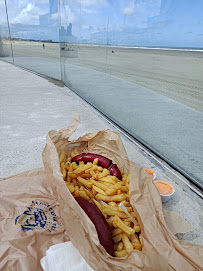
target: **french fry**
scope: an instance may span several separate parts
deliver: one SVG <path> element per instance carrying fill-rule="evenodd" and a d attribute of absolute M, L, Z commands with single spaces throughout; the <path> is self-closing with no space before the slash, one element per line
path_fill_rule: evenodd
<path fill-rule="evenodd" d="M 126 182 L 128 176 L 125 172 L 122 177 L 122 181 L 125 182 Z"/>
<path fill-rule="evenodd" d="M 107 205 L 103 205 L 102 208 L 102 212 L 107 215 L 110 216 L 115 216 L 117 212 L 117 208 L 117 207 Z M 115 207 L 116 209 L 114 209 Z"/>
<path fill-rule="evenodd" d="M 65 180 L 67 172 L 66 171 L 65 167 L 63 167 L 62 173 L 64 181 Z"/>
<path fill-rule="evenodd" d="M 85 186 L 89 188 L 93 187 L 92 186 L 92 184 L 90 180 L 87 180 L 79 176 L 78 178 L 77 176 L 78 181 L 84 185 Z"/>
<path fill-rule="evenodd" d="M 72 177 L 71 178 L 71 179 L 75 179 L 79 176 L 78 175 L 73 173 L 73 172 L 68 171 L 68 176 Z"/>
<path fill-rule="evenodd" d="M 80 191 L 75 191 L 75 196 L 77 197 L 81 197 L 87 200 L 90 200 L 90 198 L 85 192 L 85 191 L 78 190 Z"/>
<path fill-rule="evenodd" d="M 105 202 L 109 202 L 113 201 L 118 202 L 122 201 L 126 199 L 126 194 L 123 194 L 110 196 L 99 194 L 97 194 L 96 197 L 96 199 L 100 201 L 100 200 Z"/>
<path fill-rule="evenodd" d="M 83 166 L 80 166 L 72 172 L 75 174 L 79 174 L 92 167 L 93 165 L 93 164 L 89 162 Z"/>
<path fill-rule="evenodd" d="M 132 234 L 131 233 L 130 238 L 132 243 L 140 244 L 140 241 L 136 233 Z"/>
<path fill-rule="evenodd" d="M 131 226 L 131 222 L 129 222 L 123 221 L 124 224 L 130 227 Z"/>
<path fill-rule="evenodd" d="M 104 169 L 102 173 L 101 171 L 98 176 L 98 179 L 105 178 L 105 177 L 110 175 L 110 171 L 108 169 Z"/>
<path fill-rule="evenodd" d="M 82 185 L 80 190 L 85 191 L 85 192 L 92 200 L 94 197 L 94 195 L 87 189 L 83 186 Z"/>
<path fill-rule="evenodd" d="M 115 184 L 115 182 L 112 177 L 113 176 L 104 176 L 102 177 L 98 177 L 98 179 L 104 182 L 112 184 Z"/>
<path fill-rule="evenodd" d="M 92 192 L 94 196 L 97 194 L 96 190 L 93 188 L 92 187 Z"/>
<path fill-rule="evenodd" d="M 126 250 L 122 250 L 120 251 L 116 251 L 114 252 L 115 256 L 120 258 L 123 257 L 127 256 L 128 254 Z"/>
<path fill-rule="evenodd" d="M 121 229 L 122 230 L 129 235 L 133 234 L 134 232 L 135 234 L 135 230 L 128 226 L 124 224 L 122 220 L 116 215 L 114 217 L 114 221 L 115 225 Z"/>
<path fill-rule="evenodd" d="M 122 241 L 120 242 L 119 243 L 117 247 L 117 251 L 119 251 L 123 250 L 124 246 L 123 242 Z"/>
<path fill-rule="evenodd" d="M 66 183 L 66 185 L 71 193 L 74 193 L 75 189 L 73 184 L 72 183 L 68 184 L 70 183 Z"/>
<path fill-rule="evenodd" d="M 104 191 L 100 188 L 94 185 L 92 186 L 96 192 L 101 194 L 106 195 L 105 191 Z"/>
<path fill-rule="evenodd" d="M 84 166 L 84 164 L 85 166 L 84 161 L 79 161 L 79 166 Z"/>
<path fill-rule="evenodd" d="M 113 237 L 112 236 L 112 240 L 115 242 L 113 243 L 117 243 L 120 242 L 122 238 L 122 234 L 119 234 Z"/>
<path fill-rule="evenodd" d="M 112 187 L 112 184 L 107 182 L 104 182 L 100 179 L 97 181 L 103 184 L 109 188 Z"/>
<path fill-rule="evenodd" d="M 108 224 L 109 224 L 110 228 L 111 227 L 113 226 L 113 222 L 114 218 L 112 215 L 110 218 L 106 219 Z"/>
<path fill-rule="evenodd" d="M 135 250 L 142 250 L 142 246 L 139 239 L 136 234 L 132 234 L 130 237 L 133 247 Z"/>
<path fill-rule="evenodd" d="M 71 180 L 71 177 L 69 176 L 66 177 L 66 182 L 70 184 Z"/>
<path fill-rule="evenodd" d="M 122 189 L 120 188 L 125 185 L 124 184 L 122 181 L 118 181 L 120 182 L 115 183 L 114 187 L 118 190 L 118 189 Z"/>
<path fill-rule="evenodd" d="M 89 179 L 93 176 L 89 173 L 85 173 L 85 172 L 79 175 L 79 176 L 83 178 Z"/>
<path fill-rule="evenodd" d="M 122 239 L 124 246 L 124 247 L 128 254 L 131 254 L 129 253 L 133 250 L 133 246 L 128 237 L 126 233 L 123 233 L 122 235 Z"/>
<path fill-rule="evenodd" d="M 79 167 L 75 162 L 70 163 L 72 164 L 72 169 L 75 170 Z"/>
<path fill-rule="evenodd" d="M 117 190 L 116 188 L 110 188 L 106 189 L 106 195 L 115 195 Z"/>
<path fill-rule="evenodd" d="M 128 215 L 123 212 L 121 212 L 117 211 L 116 214 L 117 216 L 123 219 L 129 218 L 128 217 Z"/>
<path fill-rule="evenodd" d="M 142 235 L 140 232 L 139 237 L 139 239 L 142 246 L 143 246 L 143 242 Z"/>
<path fill-rule="evenodd" d="M 98 166 L 93 164 L 91 168 L 85 170 L 85 173 L 90 173 L 91 171 L 95 171 L 94 172 L 98 170 L 99 167 Z"/>
<path fill-rule="evenodd" d="M 108 202 L 108 205 L 116 207 L 114 206 L 116 206 L 118 205 L 114 202 Z"/>
<path fill-rule="evenodd" d="M 71 164 L 71 162 L 69 161 L 67 161 L 64 166 L 64 167 L 68 172 Z"/>
<path fill-rule="evenodd" d="M 123 232 L 120 228 L 114 228 L 116 229 L 112 230 L 111 235 L 112 233 L 112 237 L 113 237 Z"/>
<path fill-rule="evenodd" d="M 92 200 L 94 203 L 102 213 L 103 209 L 102 211 L 102 205 L 96 200 L 93 198 L 92 199 Z"/>
<path fill-rule="evenodd" d="M 101 189 L 105 191 L 106 189 L 107 191 L 108 186 L 107 186 L 104 184 L 98 181 L 92 180 L 92 182 L 94 185 L 95 186 L 96 186 Z"/>
<path fill-rule="evenodd" d="M 139 227 L 137 220 L 135 224 L 134 222 L 134 226 L 135 232 L 139 233 L 141 229 L 140 230 L 140 225 Z"/>
<path fill-rule="evenodd" d="M 72 182 L 74 186 L 77 186 L 77 179 L 73 178 L 75 179 L 72 179 Z"/>
<path fill-rule="evenodd" d="M 60 163 L 65 162 L 66 158 L 66 155 L 63 149 L 60 154 L 60 155 L 59 159 Z"/>
<path fill-rule="evenodd" d="M 132 243 L 134 250 L 138 250 L 141 251 L 142 249 L 142 245 L 140 245 L 142 244 Z"/>
<path fill-rule="evenodd" d="M 79 186 L 74 186 L 74 188 L 75 192 L 80 190 Z"/>
<path fill-rule="evenodd" d="M 93 165 L 97 165 L 98 163 L 98 158 L 95 158 L 93 162 Z"/>
<path fill-rule="evenodd" d="M 93 171 L 95 170 L 91 170 L 94 168 L 91 168 L 90 173 L 91 174 L 93 179 L 97 179 L 97 174 Z M 86 172 L 87 172 L 87 171 L 86 170 Z"/>

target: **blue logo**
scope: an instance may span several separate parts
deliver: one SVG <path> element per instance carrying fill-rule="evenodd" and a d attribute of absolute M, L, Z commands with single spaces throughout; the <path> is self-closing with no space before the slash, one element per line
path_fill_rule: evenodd
<path fill-rule="evenodd" d="M 53 230 L 59 225 L 57 222 L 57 217 L 54 211 L 50 206 L 45 203 L 42 202 L 32 201 L 32 203 L 29 207 L 27 206 L 26 205 L 26 210 L 20 215 L 15 218 L 15 224 L 20 224 L 24 232 L 31 230 L 38 229 L 46 229 L 51 232 Z"/>

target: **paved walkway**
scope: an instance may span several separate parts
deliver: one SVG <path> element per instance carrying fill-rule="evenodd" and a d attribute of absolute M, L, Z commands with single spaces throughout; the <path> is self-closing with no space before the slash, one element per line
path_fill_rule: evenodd
<path fill-rule="evenodd" d="M 56 130 L 71 124 L 76 112 L 80 114 L 81 118 L 81 122 L 73 138 L 76 138 L 88 132 L 94 132 L 109 128 L 114 130 L 116 129 L 112 126 L 68 89 L 59 82 L 41 77 L 10 64 L 0 61 L 0 93 L 1 97 L 0 102 L 0 139 L 1 143 L 0 148 L 0 159 L 1 163 L 0 172 L 0 177 L 4 177 L 15 174 L 34 168 L 43 167 L 41 155 L 46 141 L 46 136 L 49 130 L 55 129 Z M 168 181 L 175 187 L 176 191 L 173 200 L 164 204 L 164 208 L 168 210 L 177 212 L 194 227 L 194 231 L 184 234 L 178 235 L 179 238 L 186 241 L 203 245 L 202 205 L 202 200 L 187 187 L 180 182 L 174 175 L 167 176 L 167 170 L 160 164 L 148 156 L 134 144 L 122 135 L 123 142 L 129 158 L 142 166 L 153 169 L 156 173 L 158 179 L 162 179 Z M 114 93 L 112 99 L 117 99 Z M 130 119 L 126 120 L 130 123 Z M 130 107 L 125 109 L 130 110 Z"/>

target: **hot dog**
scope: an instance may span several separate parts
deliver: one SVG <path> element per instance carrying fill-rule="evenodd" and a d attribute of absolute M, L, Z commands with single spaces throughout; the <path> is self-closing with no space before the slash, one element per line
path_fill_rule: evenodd
<path fill-rule="evenodd" d="M 109 226 L 102 213 L 97 207 L 81 197 L 75 197 L 75 199 L 81 207 L 91 220 L 95 226 L 98 236 L 99 240 L 101 244 L 105 249 L 111 256 L 114 256 L 114 246 L 113 241 L 111 237 L 111 231 Z"/>
<path fill-rule="evenodd" d="M 82 161 L 85 163 L 89 162 L 93 162 L 95 158 L 98 158 L 98 165 L 104 168 L 107 168 L 110 172 L 110 174 L 116 177 L 121 180 L 122 180 L 122 176 L 120 171 L 116 164 L 114 164 L 113 165 L 112 160 L 108 159 L 108 158 L 101 155 L 94 154 L 90 153 L 83 153 L 78 155 L 77 155 L 73 157 L 71 161 L 74 162 L 78 163 L 77 164 L 81 161 Z"/>

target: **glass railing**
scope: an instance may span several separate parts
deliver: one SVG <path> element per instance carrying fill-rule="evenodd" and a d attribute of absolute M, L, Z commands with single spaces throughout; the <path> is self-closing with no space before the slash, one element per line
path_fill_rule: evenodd
<path fill-rule="evenodd" d="M 203 68 L 203 20 L 201 13 L 203 6 L 202 2 L 156 0 L 152 1 L 85 1 L 53 0 L 23 5 L 21 1 L 13 9 L 12 2 L 7 0 L 8 22 L 4 5 L 5 17 L 1 24 L 1 36 L 2 44 L 0 52 L 8 52 L 8 57 L 1 55 L 1 58 L 12 62 L 12 53 L 15 64 L 53 78 L 60 79 L 70 88 L 118 125 L 199 186 L 203 187 L 202 171 L 203 151 Z"/>
<path fill-rule="evenodd" d="M 0 18 L 0 59 L 4 59 L 5 61 L 13 63 L 12 46 L 10 39 L 10 32 L 6 6 L 4 5 L 4 1 L 0 1 L 0 11 L 1 9 Z"/>

